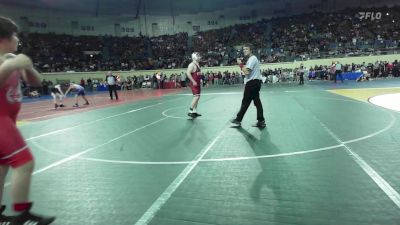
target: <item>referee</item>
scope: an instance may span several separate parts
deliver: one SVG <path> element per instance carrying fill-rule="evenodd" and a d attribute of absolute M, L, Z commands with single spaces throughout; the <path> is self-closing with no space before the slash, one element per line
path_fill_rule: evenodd
<path fill-rule="evenodd" d="M 242 71 L 245 76 L 245 88 L 241 106 L 240 110 L 237 115 L 236 118 L 231 120 L 232 123 L 238 126 L 241 126 L 241 122 L 251 102 L 253 100 L 255 105 L 257 109 L 257 121 L 258 121 L 255 125 L 256 127 L 263 128 L 266 126 L 265 121 L 263 114 L 263 109 L 259 93 L 261 88 L 262 82 L 262 77 L 260 67 L 260 63 L 256 56 L 252 54 L 253 48 L 251 44 L 245 44 L 243 47 L 244 54 L 247 59 L 246 65 L 240 67 Z M 242 64 L 241 60 L 238 58 L 238 64 Z"/>
<path fill-rule="evenodd" d="M 112 72 L 108 72 L 105 79 L 106 83 L 107 83 L 110 96 L 110 99 L 113 100 L 113 96 L 112 93 L 114 90 L 114 94 L 116 98 L 116 100 L 118 100 L 117 87 L 116 82 L 117 84 L 117 80 L 116 76 L 113 75 Z"/>

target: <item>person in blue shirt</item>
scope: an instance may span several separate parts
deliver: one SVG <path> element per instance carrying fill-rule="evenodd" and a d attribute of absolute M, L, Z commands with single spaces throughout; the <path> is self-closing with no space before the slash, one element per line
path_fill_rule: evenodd
<path fill-rule="evenodd" d="M 75 105 L 72 106 L 74 107 L 79 107 L 78 102 L 78 96 L 80 96 L 87 102 L 83 105 L 89 105 L 89 103 L 85 95 L 84 87 L 83 87 L 80 85 L 74 83 L 70 83 L 70 85 L 68 89 L 65 93 L 65 96 L 67 96 L 67 95 L 71 90 L 75 90 L 76 91 L 75 98 Z"/>

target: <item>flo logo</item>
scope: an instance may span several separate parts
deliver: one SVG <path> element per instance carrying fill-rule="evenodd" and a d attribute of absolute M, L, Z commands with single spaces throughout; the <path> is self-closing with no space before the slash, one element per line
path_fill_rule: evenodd
<path fill-rule="evenodd" d="M 382 16 L 381 12 L 359 12 L 359 16 L 360 20 L 366 19 L 364 20 L 366 20 L 370 19 L 371 21 L 378 20 L 382 18 Z"/>

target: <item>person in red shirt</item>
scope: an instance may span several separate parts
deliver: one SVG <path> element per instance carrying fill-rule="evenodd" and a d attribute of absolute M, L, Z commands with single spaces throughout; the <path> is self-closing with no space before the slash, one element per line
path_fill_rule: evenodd
<path fill-rule="evenodd" d="M 27 56 L 22 54 L 17 55 L 11 54 L 17 51 L 18 44 L 19 40 L 17 36 L 18 28 L 16 24 L 10 19 L 4 17 L 0 17 L 0 122 L 1 126 L 0 131 L 0 200 L 2 196 L 5 179 L 10 166 L 13 170 L 11 181 L 12 188 L 11 192 L 13 204 L 17 216 L 6 216 L 2 214 L 5 209 L 4 205 L 0 207 L 0 224 L 22 225 L 25 224 L 37 224 L 46 225 L 51 223 L 56 219 L 53 217 L 45 217 L 32 214 L 30 211 L 32 204 L 29 200 L 29 191 L 34 163 L 32 155 L 30 150 L 16 126 L 16 119 L 21 106 L 22 94 L 20 84 L 22 78 L 29 84 L 33 86 L 40 86 L 41 84 L 38 72 L 33 67 L 32 61 Z"/>
<path fill-rule="evenodd" d="M 387 64 L 387 73 L 389 77 L 389 74 L 392 74 L 393 66 L 393 64 L 389 62 Z"/>
<path fill-rule="evenodd" d="M 201 72 L 199 64 L 201 57 L 199 53 L 195 51 L 192 55 L 192 63 L 189 64 L 187 71 L 187 77 L 188 77 L 190 81 L 190 85 L 192 92 L 194 98 L 193 98 L 189 111 L 188 116 L 194 118 L 202 115 L 196 112 L 201 93 Z"/>
<path fill-rule="evenodd" d="M 80 84 L 81 86 L 85 88 L 85 80 L 82 78 L 81 77 Z"/>

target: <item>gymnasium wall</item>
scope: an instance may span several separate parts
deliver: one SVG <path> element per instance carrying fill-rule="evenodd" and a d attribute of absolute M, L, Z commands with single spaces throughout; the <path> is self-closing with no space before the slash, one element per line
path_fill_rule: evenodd
<path fill-rule="evenodd" d="M 305 67 L 308 67 L 318 65 L 331 65 L 332 61 L 339 61 L 343 64 L 349 64 L 353 63 L 360 64 L 364 62 L 367 63 L 373 63 L 377 61 L 387 61 L 392 62 L 396 60 L 400 60 L 400 54 L 394 54 L 392 55 L 388 55 L 356 57 L 338 58 L 324 59 L 292 62 L 282 63 L 262 64 L 261 69 L 289 68 L 293 68 L 298 67 L 302 62 Z M 42 78 L 49 80 L 53 82 L 57 82 L 57 80 L 67 80 L 75 82 L 79 82 L 81 78 L 88 79 L 89 77 L 93 79 L 94 78 L 104 79 L 107 71 L 100 72 L 87 72 L 65 73 L 48 73 L 42 74 Z M 176 74 L 186 73 L 186 68 L 180 69 L 151 70 L 137 71 L 117 71 L 115 72 L 124 78 L 128 76 L 152 75 L 158 71 L 160 71 L 167 75 Z M 239 71 L 239 66 L 226 66 L 224 67 L 206 67 L 202 68 L 202 72 L 205 73 L 209 71 L 219 72 L 230 71 Z"/>

